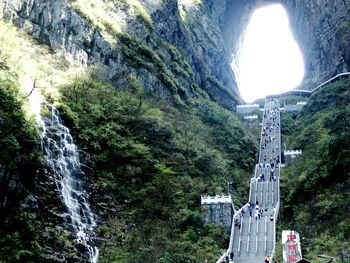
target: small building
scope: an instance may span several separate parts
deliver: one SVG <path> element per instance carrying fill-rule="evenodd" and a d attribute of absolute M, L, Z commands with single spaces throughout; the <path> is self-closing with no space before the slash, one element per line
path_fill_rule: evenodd
<path fill-rule="evenodd" d="M 283 154 L 284 154 L 284 162 L 286 166 L 287 166 L 295 162 L 300 155 L 302 155 L 302 150 L 285 150 Z"/>
<path fill-rule="evenodd" d="M 228 231 L 231 229 L 233 210 L 231 195 L 216 195 L 214 196 L 201 196 L 201 203 L 204 220 L 205 222 L 209 222 L 217 224 L 221 224 L 226 226 Z"/>
<path fill-rule="evenodd" d="M 209 196 L 201 196 L 201 205 L 205 204 L 222 203 L 227 203 L 232 204 L 232 200 L 231 195 L 219 195 L 211 196 L 207 195 Z"/>
<path fill-rule="evenodd" d="M 236 112 L 240 114 L 247 114 L 251 113 L 255 111 L 259 111 L 259 104 L 246 104 L 242 105 L 237 105 L 236 108 Z"/>
<path fill-rule="evenodd" d="M 248 124 L 249 127 L 254 126 L 259 124 L 259 120 L 258 115 L 246 115 L 242 118 L 244 118 L 244 122 Z"/>
<path fill-rule="evenodd" d="M 246 115 L 245 117 L 244 115 L 244 120 L 251 121 L 259 120 L 258 119 L 258 115 Z"/>
<path fill-rule="evenodd" d="M 305 101 L 299 101 L 301 102 L 297 102 L 295 105 L 291 104 L 284 104 L 283 111 L 287 112 L 300 111 L 301 111 L 301 109 L 308 103 Z"/>
<path fill-rule="evenodd" d="M 301 101 L 296 103 L 298 104 L 296 105 L 300 106 L 304 106 L 308 103 L 305 101 Z"/>

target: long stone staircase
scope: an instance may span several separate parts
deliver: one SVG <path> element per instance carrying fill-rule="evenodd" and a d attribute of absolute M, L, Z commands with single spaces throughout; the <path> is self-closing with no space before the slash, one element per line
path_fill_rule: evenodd
<path fill-rule="evenodd" d="M 249 202 L 246 204 L 235 213 L 234 218 L 240 220 L 240 226 L 232 225 L 229 248 L 220 258 L 217 263 L 227 262 L 244 263 L 263 263 L 266 256 L 270 256 L 271 263 L 274 255 L 276 228 L 276 221 L 278 216 L 280 195 L 279 185 L 281 149 L 280 130 L 280 120 L 279 101 L 276 99 L 266 99 L 265 104 L 260 144 L 259 159 L 259 164 L 256 165 L 254 176 L 250 182 Z M 256 212 L 257 208 L 264 210 L 259 220 Z"/>

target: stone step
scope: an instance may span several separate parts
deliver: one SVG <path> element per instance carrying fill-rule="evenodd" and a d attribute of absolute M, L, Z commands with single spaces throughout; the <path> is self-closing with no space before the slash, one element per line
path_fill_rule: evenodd
<path fill-rule="evenodd" d="M 266 255 L 270 255 L 273 249 L 274 231 L 274 222 L 270 222 L 270 216 L 273 215 L 273 208 L 276 207 L 279 198 L 278 194 L 279 182 L 270 182 L 270 178 L 271 168 L 257 166 L 254 176 L 256 180 L 263 172 L 265 178 L 263 182 L 258 182 L 254 179 L 249 192 L 252 203 L 259 201 L 259 206 L 264 209 L 267 208 L 267 213 L 260 220 L 256 221 L 253 210 L 253 215 L 251 218 L 248 211 L 243 215 L 242 229 L 240 232 L 236 227 L 235 232 L 233 248 L 235 256 L 234 263 L 263 263 Z M 262 143 L 269 137 L 263 136 L 260 145 L 259 162 L 263 164 L 265 157 L 267 163 L 274 159 L 277 153 L 281 159 L 280 138 L 279 130 L 272 129 L 272 133 L 267 136 L 273 136 L 277 139 L 271 141 L 262 149 Z M 279 106 L 273 101 L 268 101 L 264 108 L 270 110 L 276 106 Z M 279 175 L 279 168 L 274 167 L 274 175 Z M 263 119 L 263 124 L 265 125 L 271 120 L 267 119 Z M 280 123 L 279 114 L 277 114 L 277 122 Z M 276 146 L 278 146 L 278 152 L 276 152 Z"/>

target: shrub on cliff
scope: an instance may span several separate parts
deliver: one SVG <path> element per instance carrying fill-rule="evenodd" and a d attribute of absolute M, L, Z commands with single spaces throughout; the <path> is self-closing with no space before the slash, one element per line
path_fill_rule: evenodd
<path fill-rule="evenodd" d="M 62 103 L 60 107 L 66 120 L 70 122 L 82 149 L 90 153 L 92 163 L 91 172 L 94 178 L 94 197 L 101 206 L 96 207 L 104 221 L 99 230 L 102 241 L 101 262 L 197 262 L 206 258 L 212 261 L 220 255 L 220 248 L 226 247 L 227 233 L 220 227 L 203 223 L 199 202 L 201 193 L 224 193 L 227 180 L 234 181 L 235 187 L 234 193 L 238 200 L 247 193 L 247 184 L 257 148 L 257 142 L 245 131 L 234 114 L 207 100 L 202 100 L 192 107 L 172 105 L 168 102 L 157 99 L 139 89 L 130 92 L 118 90 L 111 86 L 86 78 L 77 80 L 70 85 L 62 87 Z M 111 211 L 103 211 L 107 206 Z"/>
<path fill-rule="evenodd" d="M 283 218 L 284 226 L 292 228 L 300 232 L 303 237 L 303 249 L 306 256 L 311 258 L 318 254 L 328 254 L 332 256 L 349 260 L 349 248 L 350 220 L 348 207 L 350 200 L 349 191 L 350 187 L 349 183 L 350 173 L 349 165 L 350 161 L 350 100 L 349 93 L 350 81 L 346 80 L 326 86 L 311 96 L 308 103 L 293 122 L 290 118 L 288 122 L 287 136 L 291 148 L 303 148 L 303 155 L 295 164 L 283 170 Z M 285 122 L 281 122 L 284 128 Z"/>

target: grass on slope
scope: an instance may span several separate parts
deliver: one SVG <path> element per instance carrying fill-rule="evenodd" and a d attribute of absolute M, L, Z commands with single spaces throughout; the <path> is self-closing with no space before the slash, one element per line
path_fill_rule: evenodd
<path fill-rule="evenodd" d="M 50 204 L 56 201 L 51 199 L 49 203 L 42 204 L 44 198 L 39 194 L 42 185 L 38 186 L 42 162 L 40 144 L 37 126 L 27 103 L 28 96 L 34 81 L 41 92 L 49 94 L 50 98 L 57 99 L 59 95 L 53 86 L 63 83 L 69 79 L 67 72 L 74 74 L 80 70 L 67 70 L 69 65 L 66 61 L 23 33 L 18 32 L 14 27 L 0 21 L 0 165 L 0 175 L 4 172 L 5 176 L 0 177 L 0 262 L 48 262 L 47 255 L 53 262 L 56 251 L 61 257 L 65 251 L 72 259 L 76 254 L 68 232 L 53 224 L 51 219 L 47 217 Z M 27 202 L 35 199 L 38 205 L 38 209 L 32 209 Z M 29 82 L 29 90 L 23 90 L 25 82 Z M 44 196 L 50 196 L 46 192 Z"/>
<path fill-rule="evenodd" d="M 95 209 L 104 221 L 99 230 L 102 248 L 100 262 L 200 262 L 207 258 L 212 263 L 220 254 L 220 249 L 227 247 L 226 241 L 228 237 L 223 228 L 203 222 L 200 206 L 200 195 L 206 193 L 212 194 L 225 193 L 226 181 L 233 181 L 235 200 L 246 199 L 247 190 L 258 142 L 246 132 L 234 114 L 207 100 L 198 101 L 194 107 L 175 107 L 168 103 L 160 101 L 136 88 L 130 92 L 120 91 L 111 86 L 86 78 L 77 80 L 70 85 L 62 87 L 62 103 L 60 107 L 64 117 L 73 129 L 82 149 L 91 155 L 91 172 L 95 182 L 93 199 L 97 202 Z"/>
<path fill-rule="evenodd" d="M 346 80 L 329 85 L 312 95 L 307 104 L 299 115 L 289 115 L 282 113 L 282 130 L 290 148 L 303 149 L 303 154 L 297 163 L 283 170 L 282 197 L 283 197 L 282 226 L 286 228 L 294 229 L 302 235 L 302 248 L 306 258 L 317 261 L 317 255 L 324 254 L 337 258 L 337 262 L 349 262 L 350 258 L 349 242 L 350 228 L 350 215 L 349 211 L 350 195 L 349 177 L 350 173 L 350 81 Z"/>

